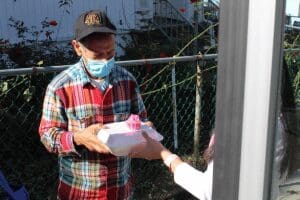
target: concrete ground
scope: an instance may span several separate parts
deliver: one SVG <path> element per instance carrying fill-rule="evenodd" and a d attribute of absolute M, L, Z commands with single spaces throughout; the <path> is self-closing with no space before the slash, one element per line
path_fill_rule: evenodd
<path fill-rule="evenodd" d="M 278 200 L 300 200 L 300 138 L 299 136 L 295 136 L 292 138 L 294 143 L 293 156 L 293 169 L 295 169 L 295 170 L 292 175 L 288 177 L 289 178 L 280 184 L 279 185 L 279 192 L 280 194 Z"/>
<path fill-rule="evenodd" d="M 282 184 L 279 186 L 279 190 L 280 194 L 278 200 L 300 200 L 300 169 L 297 169 L 295 173 Z"/>
<path fill-rule="evenodd" d="M 278 199 L 279 200 L 300 200 L 300 182 L 296 183 L 293 184 L 287 185 L 280 187 L 280 195 Z"/>

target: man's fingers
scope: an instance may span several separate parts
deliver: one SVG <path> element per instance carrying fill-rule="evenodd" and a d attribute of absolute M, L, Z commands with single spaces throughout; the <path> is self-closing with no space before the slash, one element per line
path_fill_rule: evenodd
<path fill-rule="evenodd" d="M 102 144 L 98 144 L 94 146 L 95 151 L 97 151 L 99 153 L 103 153 L 107 154 L 110 153 L 110 150 L 106 145 Z"/>
<path fill-rule="evenodd" d="M 147 124 L 146 125 L 154 129 L 155 129 L 154 125 L 151 121 L 147 121 L 143 123 Z"/>
<path fill-rule="evenodd" d="M 98 130 L 102 129 L 103 128 L 103 124 L 101 123 L 96 123 L 98 124 L 94 124 L 94 128 Z"/>
<path fill-rule="evenodd" d="M 92 129 L 89 129 L 93 131 L 91 132 L 96 135 L 103 127 L 104 125 L 100 123 L 96 124 L 94 124 L 89 127 Z"/>
<path fill-rule="evenodd" d="M 105 126 L 101 123 L 99 123 L 98 126 L 99 129 L 101 129 Z"/>

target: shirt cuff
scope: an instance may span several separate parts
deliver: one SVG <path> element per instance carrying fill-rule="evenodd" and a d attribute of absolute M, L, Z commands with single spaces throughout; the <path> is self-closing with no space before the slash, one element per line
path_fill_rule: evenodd
<path fill-rule="evenodd" d="M 62 134 L 61 139 L 62 151 L 64 152 L 63 154 L 71 155 L 71 154 L 75 155 L 79 155 L 80 154 L 76 151 L 73 141 L 73 132 L 66 132 Z"/>

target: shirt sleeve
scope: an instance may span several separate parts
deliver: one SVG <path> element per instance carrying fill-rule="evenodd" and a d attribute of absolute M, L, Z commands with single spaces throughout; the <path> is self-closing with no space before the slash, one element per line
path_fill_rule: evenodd
<path fill-rule="evenodd" d="M 62 155 L 78 155 L 73 142 L 73 134 L 74 133 L 67 131 L 68 123 L 64 107 L 59 97 L 53 89 L 48 86 L 45 96 L 43 106 L 42 118 L 40 123 L 39 130 L 40 137 L 41 141 L 48 151 L 54 153 Z"/>
<path fill-rule="evenodd" d="M 174 181 L 179 185 L 192 194 L 196 197 L 202 200 L 211 200 L 212 184 L 213 167 L 211 163 L 208 167 L 208 168 L 205 173 L 202 173 L 186 163 L 182 163 L 175 168 L 174 177 Z"/>

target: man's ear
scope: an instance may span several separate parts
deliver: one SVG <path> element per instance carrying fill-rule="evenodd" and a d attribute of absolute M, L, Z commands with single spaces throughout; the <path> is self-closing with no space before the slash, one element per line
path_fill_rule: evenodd
<path fill-rule="evenodd" d="M 82 49 L 78 41 L 76 40 L 72 40 L 72 45 L 75 51 L 78 56 L 82 56 Z"/>

